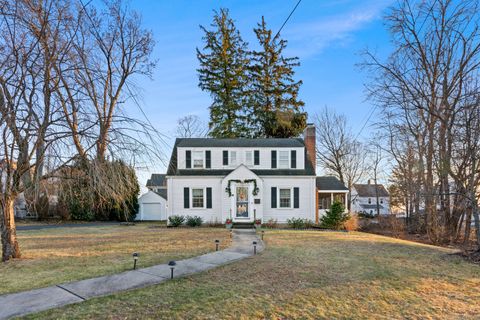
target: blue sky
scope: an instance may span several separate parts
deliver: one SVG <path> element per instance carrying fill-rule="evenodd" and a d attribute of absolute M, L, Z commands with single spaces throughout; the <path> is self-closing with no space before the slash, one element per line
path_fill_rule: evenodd
<path fill-rule="evenodd" d="M 366 74 L 355 65 L 362 61 L 361 51 L 367 48 L 376 50 L 381 57 L 391 50 L 388 34 L 383 24 L 382 16 L 392 1 L 369 0 L 365 1 L 343 0 L 332 1 L 322 0 L 302 0 L 296 11 L 282 31 L 281 37 L 289 42 L 285 52 L 286 56 L 299 56 L 301 65 L 297 69 L 296 78 L 304 81 L 299 95 L 305 103 L 305 109 L 310 115 L 326 106 L 346 115 L 354 132 L 359 132 L 364 125 L 372 108 L 365 95 L 364 84 L 367 79 Z M 152 79 L 143 79 L 137 83 L 141 90 L 141 104 L 151 123 L 162 133 L 171 137 L 178 118 L 188 114 L 196 114 L 207 122 L 209 116 L 208 109 L 210 102 L 209 94 L 198 89 L 196 47 L 202 47 L 202 33 L 198 25 L 209 26 L 214 9 L 228 8 L 242 36 L 253 48 L 257 45 L 253 30 L 263 14 L 269 27 L 276 33 L 298 0 L 256 1 L 250 0 L 210 1 L 206 0 L 190 1 L 169 1 L 135 0 L 129 4 L 142 15 L 144 26 L 152 31 L 156 42 L 154 57 L 158 62 Z M 138 172 L 141 185 L 145 184 L 150 172 L 160 172 L 164 169 L 162 164 L 153 164 Z M 367 138 L 373 129 L 368 123 L 360 136 Z M 132 105 L 129 112 L 141 118 L 141 113 Z M 165 150 L 165 154 L 169 156 L 172 150 Z M 174 140 L 166 140 L 170 145 Z"/>

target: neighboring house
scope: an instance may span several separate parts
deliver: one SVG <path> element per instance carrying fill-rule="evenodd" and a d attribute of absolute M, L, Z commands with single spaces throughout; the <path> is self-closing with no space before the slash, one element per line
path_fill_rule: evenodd
<path fill-rule="evenodd" d="M 149 190 L 154 191 L 160 192 L 162 190 L 166 190 L 167 188 L 166 174 L 152 174 L 150 179 L 147 180 L 146 186 Z"/>
<path fill-rule="evenodd" d="M 135 219 L 142 221 L 161 221 L 167 219 L 167 189 L 166 188 L 156 191 L 151 191 L 151 190 L 139 197 L 139 211 Z"/>
<path fill-rule="evenodd" d="M 318 219 L 318 211 L 316 207 L 315 140 L 315 127 L 308 124 L 303 138 L 291 138 L 287 139 L 271 138 L 245 139 L 184 138 L 176 140 L 167 173 L 168 199 L 167 216 L 178 215 L 200 216 L 205 221 L 225 222 L 226 219 L 231 219 L 235 222 L 253 222 L 255 218 L 267 222 L 270 218 L 284 224 L 289 218 L 300 218 L 314 220 Z"/>
<path fill-rule="evenodd" d="M 354 184 L 352 190 L 351 196 L 352 200 L 352 204 L 351 211 L 353 212 L 371 214 L 377 214 L 377 194 L 379 199 L 378 205 L 379 211 L 381 215 L 386 215 L 390 214 L 390 204 L 389 194 L 385 187 L 381 184 L 375 184 L 371 183 L 371 180 L 368 180 L 368 184 Z"/>
<path fill-rule="evenodd" d="M 332 203 L 337 202 L 341 202 L 344 206 L 346 212 L 348 209 L 348 189 L 340 180 L 333 176 L 321 176 L 316 178 L 316 185 L 318 197 L 317 199 L 318 207 L 318 215 L 316 219 L 317 224 L 320 218 L 330 209 Z"/>

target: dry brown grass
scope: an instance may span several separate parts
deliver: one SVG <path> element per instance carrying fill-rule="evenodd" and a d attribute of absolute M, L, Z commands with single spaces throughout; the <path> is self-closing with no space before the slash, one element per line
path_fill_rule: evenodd
<path fill-rule="evenodd" d="M 19 231 L 18 236 L 24 258 L 0 264 L 0 294 L 25 290 L 35 288 L 124 271 L 132 268 L 132 252 L 140 252 L 139 267 L 163 263 L 169 260 L 185 258 L 215 250 L 214 239 L 220 239 L 222 248 L 228 246 L 230 242 L 229 234 L 225 229 L 199 228 L 194 229 L 186 228 L 156 228 L 154 224 L 143 223 L 132 226 L 111 226 L 48 229 L 33 231 Z"/>
<path fill-rule="evenodd" d="M 479 267 L 451 254 L 453 250 L 364 233 L 297 231 L 274 230 L 266 232 L 267 250 L 260 255 L 203 273 L 146 288 L 97 299 L 32 316 L 32 318 L 95 319 L 136 319 L 140 318 L 191 319 L 346 319 L 476 319 L 480 313 L 480 273 Z"/>

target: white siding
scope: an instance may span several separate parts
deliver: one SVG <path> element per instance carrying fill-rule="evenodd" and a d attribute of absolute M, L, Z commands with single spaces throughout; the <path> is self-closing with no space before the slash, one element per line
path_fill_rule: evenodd
<path fill-rule="evenodd" d="M 167 202 L 164 198 L 152 191 L 148 191 L 148 192 L 142 195 L 139 199 L 139 211 L 135 219 L 143 221 L 144 220 L 166 220 Z"/>

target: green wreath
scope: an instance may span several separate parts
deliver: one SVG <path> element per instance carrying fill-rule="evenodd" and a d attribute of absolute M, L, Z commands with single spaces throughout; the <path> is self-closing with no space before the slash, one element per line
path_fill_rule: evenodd
<path fill-rule="evenodd" d="M 228 193 L 229 197 L 232 197 L 233 195 L 231 188 L 231 184 L 232 182 L 237 183 L 254 183 L 254 187 L 252 193 L 254 196 L 258 195 L 259 191 L 259 189 L 257 186 L 257 184 L 256 179 L 247 179 L 243 181 L 242 180 L 234 179 L 233 180 L 229 180 L 226 189 L 224 190 Z"/>

